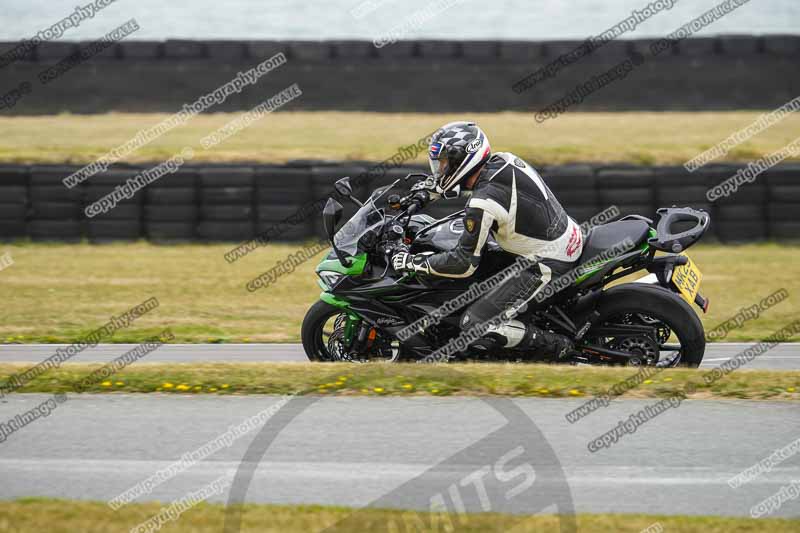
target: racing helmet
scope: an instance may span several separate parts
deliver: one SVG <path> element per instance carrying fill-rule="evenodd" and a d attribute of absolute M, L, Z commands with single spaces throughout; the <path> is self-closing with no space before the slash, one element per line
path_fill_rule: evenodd
<path fill-rule="evenodd" d="M 474 122 L 459 121 L 449 123 L 443 126 L 433 134 L 429 150 L 429 162 L 431 170 L 439 188 L 444 192 L 450 191 L 464 179 L 472 174 L 476 169 L 490 158 L 491 154 L 490 144 L 486 135 Z"/>

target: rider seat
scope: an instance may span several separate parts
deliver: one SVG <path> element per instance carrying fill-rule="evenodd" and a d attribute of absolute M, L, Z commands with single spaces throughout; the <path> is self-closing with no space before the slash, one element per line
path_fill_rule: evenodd
<path fill-rule="evenodd" d="M 637 246 L 641 245 L 646 239 L 648 235 L 649 227 L 648 223 L 642 220 L 621 220 L 593 227 L 589 232 L 585 242 L 581 256 L 580 261 L 582 263 L 595 257 L 603 252 L 621 244 L 627 237 Z"/>

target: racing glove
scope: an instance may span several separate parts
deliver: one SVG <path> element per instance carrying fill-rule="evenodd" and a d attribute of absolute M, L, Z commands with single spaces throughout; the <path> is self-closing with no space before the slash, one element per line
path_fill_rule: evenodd
<path fill-rule="evenodd" d="M 428 264 L 427 257 L 431 253 L 419 254 L 413 254 L 403 251 L 393 255 L 391 259 L 394 270 L 400 272 L 422 272 L 428 274 L 430 273 L 430 267 Z"/>

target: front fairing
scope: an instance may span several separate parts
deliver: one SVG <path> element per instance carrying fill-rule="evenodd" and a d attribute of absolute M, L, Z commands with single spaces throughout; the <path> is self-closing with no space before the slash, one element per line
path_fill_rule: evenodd
<path fill-rule="evenodd" d="M 333 238 L 337 248 L 349 256 L 354 257 L 360 252 L 359 245 L 362 240 L 367 234 L 379 232 L 386 221 L 385 209 L 377 207 L 379 201 L 397 182 L 376 189 L 367 201 L 358 210 L 339 230 Z"/>

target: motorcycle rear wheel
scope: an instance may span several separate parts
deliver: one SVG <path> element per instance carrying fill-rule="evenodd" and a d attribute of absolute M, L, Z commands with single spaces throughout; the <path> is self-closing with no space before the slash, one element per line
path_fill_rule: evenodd
<path fill-rule="evenodd" d="M 630 283 L 611 288 L 603 296 L 597 310 L 600 315 L 597 324 L 623 323 L 629 320 L 629 317 L 638 317 L 647 322 L 653 320 L 667 327 L 671 333 L 679 342 L 678 359 L 666 366 L 679 366 L 698 367 L 703 359 L 706 343 L 702 324 L 696 313 L 683 299 L 666 289 L 656 286 Z M 661 351 L 667 346 L 675 348 L 678 346 L 661 342 Z M 591 338 L 591 329 L 586 336 Z"/>

